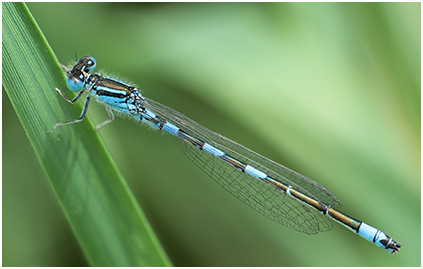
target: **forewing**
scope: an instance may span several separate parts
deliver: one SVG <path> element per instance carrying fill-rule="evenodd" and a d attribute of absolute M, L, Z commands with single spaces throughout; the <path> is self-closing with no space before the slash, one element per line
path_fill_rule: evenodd
<path fill-rule="evenodd" d="M 236 197 L 265 216 L 292 229 L 310 234 L 314 234 L 320 231 L 326 231 L 331 229 L 333 224 L 330 218 L 311 208 L 306 204 L 288 195 L 274 186 L 240 171 L 222 160 L 202 151 L 181 139 L 175 138 L 176 142 L 181 149 L 191 160 L 220 185 Z M 339 207 L 343 204 L 331 193 L 319 184 L 308 178 L 253 151 L 227 138 L 204 127 L 180 113 L 166 106 L 152 100 L 148 99 L 144 106 L 158 116 L 168 121 L 193 136 L 204 141 L 231 156 L 265 173 L 275 179 L 291 186 L 295 189 L 302 192 L 327 205 L 334 207 Z"/>

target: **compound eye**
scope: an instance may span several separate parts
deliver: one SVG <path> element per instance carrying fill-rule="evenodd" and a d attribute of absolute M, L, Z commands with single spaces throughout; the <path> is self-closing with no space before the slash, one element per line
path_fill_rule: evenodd
<path fill-rule="evenodd" d="M 74 92 L 76 92 L 81 91 L 84 85 L 84 80 L 85 78 L 83 74 L 81 73 L 78 75 L 72 75 L 68 77 L 66 81 L 68 89 Z"/>
<path fill-rule="evenodd" d="M 86 63 L 86 70 L 87 68 L 88 72 L 92 72 L 94 69 L 96 65 L 96 61 L 93 57 L 89 57 Z"/>

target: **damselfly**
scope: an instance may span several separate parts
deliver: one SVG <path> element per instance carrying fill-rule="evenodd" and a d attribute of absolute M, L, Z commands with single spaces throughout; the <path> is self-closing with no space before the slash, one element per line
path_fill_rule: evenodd
<path fill-rule="evenodd" d="M 320 231 L 327 231 L 332 228 L 334 220 L 378 246 L 387 250 L 392 253 L 399 251 L 401 245 L 392 238 L 381 231 L 363 222 L 348 216 L 335 209 L 343 205 L 340 200 L 318 183 L 231 140 L 204 127 L 178 112 L 166 106 L 145 97 L 134 87 L 115 79 L 92 73 L 96 65 L 94 57 L 81 57 L 67 74 L 67 87 L 74 92 L 78 92 L 75 98 L 69 99 L 60 90 L 56 89 L 64 99 L 71 103 L 75 103 L 84 92 L 88 92 L 83 109 L 78 119 L 56 123 L 50 132 L 58 126 L 80 122 L 84 119 L 90 101 L 92 97 L 104 104 L 109 115 L 109 119 L 98 125 L 97 129 L 109 123 L 114 119 L 113 110 L 127 114 L 157 129 L 165 132 L 176 138 L 179 146 L 190 159 L 219 184 L 233 195 L 266 217 L 294 230 L 314 235 Z"/>

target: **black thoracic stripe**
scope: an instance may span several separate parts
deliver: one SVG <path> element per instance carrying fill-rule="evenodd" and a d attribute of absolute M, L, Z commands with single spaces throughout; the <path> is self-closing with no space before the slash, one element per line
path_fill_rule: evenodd
<path fill-rule="evenodd" d="M 113 92 L 102 90 L 97 90 L 97 95 L 102 96 L 110 96 L 118 98 L 125 98 L 128 96 L 125 94 L 118 94 Z"/>
<path fill-rule="evenodd" d="M 194 137 L 193 137 L 184 131 L 183 130 L 179 130 L 177 135 L 186 141 L 190 143 L 196 147 L 200 148 L 202 150 L 205 143 L 205 142 L 201 140 Z"/>
<path fill-rule="evenodd" d="M 114 79 L 110 78 L 99 78 L 97 84 L 105 87 L 121 91 L 125 91 L 128 96 L 131 94 L 134 88 L 133 86 L 130 86 L 123 83 Z"/>
<path fill-rule="evenodd" d="M 219 158 L 226 162 L 230 164 L 236 168 L 242 170 L 240 171 L 245 172 L 245 169 L 247 166 L 248 165 L 234 158 L 229 155 L 226 154 Z"/>

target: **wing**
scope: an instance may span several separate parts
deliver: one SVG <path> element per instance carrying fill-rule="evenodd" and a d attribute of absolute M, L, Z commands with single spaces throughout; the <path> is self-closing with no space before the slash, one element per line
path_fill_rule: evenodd
<path fill-rule="evenodd" d="M 178 138 L 174 138 L 181 149 L 191 160 L 220 185 L 240 200 L 270 219 L 280 223 L 294 230 L 310 234 L 314 234 L 320 231 L 328 231 L 334 226 L 330 218 L 311 208 L 306 204 L 288 195 L 269 184 L 243 173 L 227 163 L 193 146 Z M 204 127 L 180 113 L 164 105 L 150 99 L 146 99 L 145 107 L 153 112 L 158 116 L 168 121 L 193 136 L 204 141 L 231 156 L 260 170 L 275 179 L 290 185 L 295 189 L 331 207 L 339 207 L 343 205 L 340 200 L 318 183 L 241 145 Z"/>

